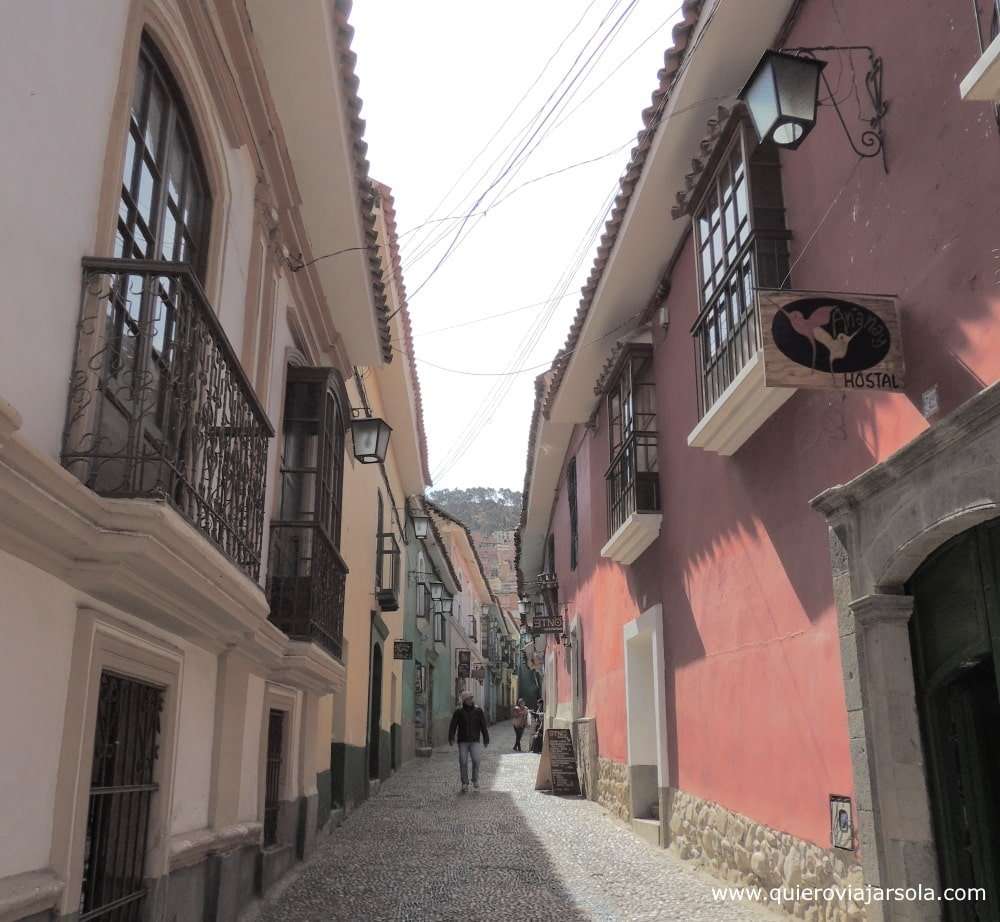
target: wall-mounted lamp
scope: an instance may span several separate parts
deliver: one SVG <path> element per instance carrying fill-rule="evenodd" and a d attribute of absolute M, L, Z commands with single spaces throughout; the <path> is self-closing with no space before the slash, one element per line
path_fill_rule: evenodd
<path fill-rule="evenodd" d="M 418 540 L 424 540 L 429 536 L 430 530 L 430 520 L 429 516 L 411 513 L 411 522 L 414 534 Z"/>
<path fill-rule="evenodd" d="M 450 597 L 445 597 L 440 600 L 441 606 L 442 614 L 449 616 L 452 614 L 453 606 L 453 599 Z"/>
<path fill-rule="evenodd" d="M 518 603 L 518 609 L 519 615 L 522 621 L 526 619 L 529 612 L 529 605 L 528 601 L 524 599 L 520 599 Z"/>
<path fill-rule="evenodd" d="M 816 124 L 818 105 L 833 105 L 851 147 L 861 157 L 873 157 L 881 155 L 884 169 L 888 173 L 882 122 L 888 107 L 882 96 L 882 61 L 869 46 L 818 46 L 809 48 L 795 48 L 765 52 L 738 96 L 747 105 L 760 141 L 772 140 L 776 145 L 789 149 L 797 148 Z M 823 72 L 827 62 L 816 58 L 815 53 L 824 51 L 866 51 L 869 61 L 869 70 L 865 77 L 865 84 L 873 109 L 868 128 L 860 134 L 860 149 L 853 139 L 828 80 Z M 822 79 L 828 99 L 819 100 L 819 84 Z"/>
<path fill-rule="evenodd" d="M 385 421 L 378 417 L 360 416 L 365 411 L 351 408 L 353 418 L 351 424 L 355 458 L 363 464 L 378 463 L 384 462 L 392 429 Z"/>

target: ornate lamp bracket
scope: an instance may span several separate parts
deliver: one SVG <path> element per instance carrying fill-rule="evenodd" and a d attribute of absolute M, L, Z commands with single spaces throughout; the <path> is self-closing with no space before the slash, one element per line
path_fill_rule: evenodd
<path fill-rule="evenodd" d="M 858 143 L 852 136 L 829 81 L 824 72 L 820 75 L 829 98 L 818 104 L 832 104 L 851 147 L 859 157 L 866 158 L 881 157 L 884 171 L 888 174 L 887 157 L 883 121 L 888 110 L 888 102 L 883 98 L 882 85 L 884 68 L 882 58 L 876 55 L 872 47 L 865 45 L 846 46 L 821 46 L 780 49 L 785 53 L 817 58 L 817 52 L 843 51 L 849 55 L 856 51 L 866 52 L 868 59 L 869 69 L 865 76 L 865 86 L 872 108 L 872 114 L 868 121 L 869 127 L 861 132 Z"/>

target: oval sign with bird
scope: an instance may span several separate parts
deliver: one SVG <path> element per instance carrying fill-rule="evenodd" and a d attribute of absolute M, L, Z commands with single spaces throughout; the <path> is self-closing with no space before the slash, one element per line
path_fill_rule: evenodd
<path fill-rule="evenodd" d="M 881 363 L 888 355 L 891 345 L 891 336 L 888 326 L 877 314 L 860 304 L 827 296 L 798 298 L 782 305 L 773 318 L 771 331 L 774 344 L 786 358 L 797 364 L 818 372 L 845 373 L 865 371 Z"/>

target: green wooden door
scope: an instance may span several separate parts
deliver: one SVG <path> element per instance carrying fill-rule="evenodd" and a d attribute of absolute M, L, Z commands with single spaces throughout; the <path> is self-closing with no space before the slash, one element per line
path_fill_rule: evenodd
<path fill-rule="evenodd" d="M 958 536 L 938 550 L 915 573 L 908 588 L 915 600 L 911 631 L 918 702 L 926 756 L 942 888 L 986 888 L 987 900 L 943 903 L 944 917 L 952 922 L 1000 922 L 1000 758 L 1000 698 L 996 670 L 1000 640 L 1000 598 L 997 593 L 1000 570 L 1000 523 L 987 523 Z"/>

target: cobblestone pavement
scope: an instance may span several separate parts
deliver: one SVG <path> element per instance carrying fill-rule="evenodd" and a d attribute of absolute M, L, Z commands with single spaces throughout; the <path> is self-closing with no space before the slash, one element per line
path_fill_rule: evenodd
<path fill-rule="evenodd" d="M 408 763 L 322 843 L 290 884 L 261 913 L 259 922 L 336 922 L 340 920 L 513 920 L 653 920 L 778 922 L 779 917 L 753 905 L 713 901 L 711 889 L 714 881 L 639 839 L 596 804 L 577 798 L 560 798 L 533 790 L 539 756 L 511 752 L 514 734 L 508 722 L 491 729 L 491 744 L 483 756 L 480 793 L 459 794 L 456 750 L 438 748 L 430 759 L 416 759 Z"/>

